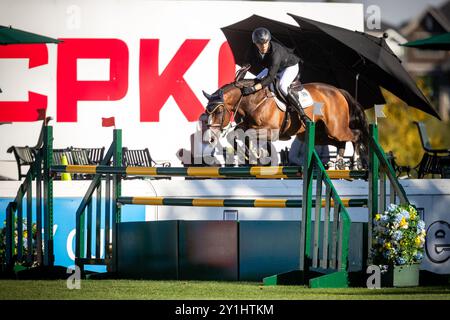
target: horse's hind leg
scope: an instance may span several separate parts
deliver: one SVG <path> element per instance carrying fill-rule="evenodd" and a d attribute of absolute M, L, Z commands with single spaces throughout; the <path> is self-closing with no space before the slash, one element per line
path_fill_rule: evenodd
<path fill-rule="evenodd" d="M 356 129 L 351 130 L 353 131 L 355 138 L 352 142 L 354 150 L 353 157 L 353 170 L 363 170 L 364 168 L 365 163 L 364 163 L 367 157 L 366 153 L 366 148 L 361 140 L 362 133 L 360 129 Z"/>
<path fill-rule="evenodd" d="M 363 170 L 363 164 L 360 155 L 360 150 L 359 143 L 353 142 L 352 142 L 354 150 L 352 162 L 353 162 L 352 169 L 355 170 Z"/>

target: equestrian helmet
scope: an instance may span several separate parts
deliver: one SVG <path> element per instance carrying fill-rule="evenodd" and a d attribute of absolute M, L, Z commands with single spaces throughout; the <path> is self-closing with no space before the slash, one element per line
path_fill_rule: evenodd
<path fill-rule="evenodd" d="M 271 35 L 270 31 L 266 28 L 262 27 L 258 27 L 260 28 L 257 28 L 253 31 L 252 36 L 253 43 L 258 44 L 263 44 L 271 40 Z"/>

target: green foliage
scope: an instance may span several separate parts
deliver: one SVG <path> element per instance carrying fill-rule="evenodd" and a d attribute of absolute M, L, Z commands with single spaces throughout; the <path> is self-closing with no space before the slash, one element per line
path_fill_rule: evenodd
<path fill-rule="evenodd" d="M 420 121 L 425 123 L 432 146 L 436 148 L 442 147 L 446 148 L 450 147 L 450 123 L 441 121 L 415 108 L 409 106 L 394 95 L 383 89 L 383 94 L 386 100 L 386 104 L 383 111 L 387 117 L 378 119 L 380 143 L 385 151 L 393 151 L 398 165 L 414 167 L 420 162 L 424 152 L 421 145 L 419 133 L 417 128 L 412 121 Z M 417 79 L 417 85 L 428 99 L 431 95 L 431 91 L 423 79 Z M 367 115 L 373 122 L 373 111 L 369 110 Z"/>
<path fill-rule="evenodd" d="M 19 237 L 17 225 L 17 219 L 15 219 L 14 236 L 14 249 L 13 260 L 15 261 L 15 265 L 30 266 L 30 262 L 26 261 L 26 257 L 29 251 L 27 239 L 28 235 L 27 224 L 27 220 L 25 219 L 22 220 L 22 229 L 23 231 L 22 236 L 23 242 L 22 259 L 18 260 L 18 241 Z M 4 223 L 5 228 L 0 228 L 0 265 L 5 264 L 6 262 L 6 220 Z M 36 238 L 37 228 L 36 223 L 32 223 L 32 245 L 33 255 L 36 255 Z"/>

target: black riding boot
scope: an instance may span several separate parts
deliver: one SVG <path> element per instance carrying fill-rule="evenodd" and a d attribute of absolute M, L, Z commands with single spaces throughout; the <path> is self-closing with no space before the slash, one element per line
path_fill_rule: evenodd
<path fill-rule="evenodd" d="M 312 120 L 305 114 L 304 110 L 301 105 L 298 98 L 298 93 L 294 91 L 289 89 L 288 91 L 288 95 L 287 96 L 290 103 L 298 113 L 300 116 L 300 118 L 305 124 L 307 120 Z"/>

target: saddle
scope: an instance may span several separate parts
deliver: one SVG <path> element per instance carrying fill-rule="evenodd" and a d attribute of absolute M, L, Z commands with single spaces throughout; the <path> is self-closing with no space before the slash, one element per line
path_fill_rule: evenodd
<path fill-rule="evenodd" d="M 273 95 L 275 101 L 279 109 L 284 112 L 284 116 L 282 124 L 280 130 L 279 140 L 290 140 L 291 136 L 286 134 L 286 130 L 288 122 L 292 119 L 292 114 L 297 118 L 297 111 L 294 110 L 286 96 L 283 94 L 280 88 L 279 80 L 277 77 L 274 82 L 269 85 L 269 90 Z M 301 104 L 303 108 L 308 107 L 314 103 L 311 96 L 300 81 L 300 74 L 298 74 L 290 86 L 290 90 L 293 90 Z"/>
<path fill-rule="evenodd" d="M 300 80 L 298 74 L 292 83 L 291 82 L 290 88 L 297 96 L 298 99 L 303 108 L 307 108 L 313 104 L 312 98 L 308 91 L 304 87 Z M 288 106 L 288 112 L 291 108 L 288 100 L 281 91 L 278 78 L 276 78 L 274 82 L 268 86 L 270 91 L 276 99 L 277 105 L 281 111 L 286 112 L 286 106 Z"/>

